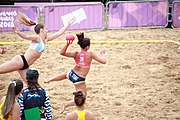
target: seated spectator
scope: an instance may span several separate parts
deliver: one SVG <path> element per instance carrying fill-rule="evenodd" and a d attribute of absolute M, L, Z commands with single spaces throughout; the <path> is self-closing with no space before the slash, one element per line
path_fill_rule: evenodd
<path fill-rule="evenodd" d="M 0 120 L 20 120 L 20 107 L 18 103 L 16 102 L 16 98 L 18 97 L 21 92 L 23 88 L 23 83 L 22 81 L 17 79 L 18 80 L 12 80 L 9 85 L 8 88 L 6 96 L 5 96 L 1 99 L 0 100 Z"/>
<path fill-rule="evenodd" d="M 78 91 L 73 93 L 74 97 L 74 101 L 76 106 L 76 110 L 74 112 L 70 113 L 67 114 L 65 118 L 65 120 L 95 120 L 95 117 L 92 112 L 85 110 L 84 106 L 86 98 L 82 91 Z"/>
<path fill-rule="evenodd" d="M 18 97 L 18 103 L 20 104 L 21 110 L 21 120 L 25 120 L 26 116 L 27 117 L 24 112 L 30 109 L 37 108 L 39 109 L 40 113 L 41 120 L 43 119 L 48 120 L 52 120 L 51 104 L 50 103 L 49 97 L 45 89 L 40 86 L 38 82 L 39 74 L 38 70 L 34 69 L 28 69 L 27 73 L 26 74 L 27 84 L 28 82 L 27 88 L 24 89 L 22 94 Z"/>

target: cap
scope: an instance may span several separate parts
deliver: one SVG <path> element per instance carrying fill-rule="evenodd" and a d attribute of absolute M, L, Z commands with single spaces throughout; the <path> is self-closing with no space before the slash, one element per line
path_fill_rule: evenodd
<path fill-rule="evenodd" d="M 38 79 L 39 75 L 39 74 L 38 70 L 27 69 L 29 70 L 26 72 L 26 77 L 27 81 L 33 81 Z"/>

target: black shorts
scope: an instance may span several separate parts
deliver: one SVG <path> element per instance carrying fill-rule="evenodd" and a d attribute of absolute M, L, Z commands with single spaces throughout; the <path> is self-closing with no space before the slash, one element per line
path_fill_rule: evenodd
<path fill-rule="evenodd" d="M 28 68 L 29 68 L 29 66 L 27 62 L 25 57 L 23 56 L 25 55 L 20 55 L 23 61 L 23 65 L 24 64 L 22 68 L 18 70 L 24 70 Z"/>
<path fill-rule="evenodd" d="M 67 77 L 70 81 L 74 83 L 74 84 L 80 82 L 85 81 L 85 78 L 83 78 L 78 75 L 72 70 L 71 70 L 67 73 Z"/>

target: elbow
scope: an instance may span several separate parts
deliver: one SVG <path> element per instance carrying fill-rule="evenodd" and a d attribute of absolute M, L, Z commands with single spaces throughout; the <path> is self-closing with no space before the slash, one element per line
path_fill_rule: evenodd
<path fill-rule="evenodd" d="M 64 51 L 60 51 L 60 55 L 63 55 L 63 57 L 66 53 Z"/>
<path fill-rule="evenodd" d="M 101 62 L 103 63 L 101 64 L 106 64 L 106 60 L 105 60 Z"/>
<path fill-rule="evenodd" d="M 60 55 L 64 55 L 64 53 L 62 52 L 60 52 Z"/>

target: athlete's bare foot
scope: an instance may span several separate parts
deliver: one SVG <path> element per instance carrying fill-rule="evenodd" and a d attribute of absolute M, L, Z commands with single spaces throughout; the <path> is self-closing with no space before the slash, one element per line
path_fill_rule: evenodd
<path fill-rule="evenodd" d="M 44 80 L 44 83 L 48 84 L 49 82 L 50 84 L 50 80 L 46 80 L 48 79 Z"/>

